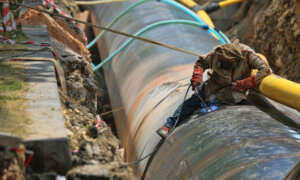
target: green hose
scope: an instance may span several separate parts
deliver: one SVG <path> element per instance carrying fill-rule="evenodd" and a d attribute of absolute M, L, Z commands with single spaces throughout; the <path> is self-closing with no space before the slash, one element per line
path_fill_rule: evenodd
<path fill-rule="evenodd" d="M 105 27 L 108 28 L 109 28 L 115 23 L 122 17 L 132 9 L 136 7 L 137 6 L 146 2 L 152 1 L 154 0 L 141 0 L 124 10 Z M 204 24 L 200 18 L 196 15 L 192 15 L 193 12 L 189 12 L 183 7 L 181 7 L 181 5 L 175 2 L 166 0 L 168 1 L 163 1 L 166 3 L 168 3 L 184 11 L 185 10 L 185 12 L 186 13 L 197 20 L 199 23 L 203 23 Z M 97 42 L 103 35 L 106 31 L 104 30 L 99 33 L 97 37 L 92 40 L 87 46 L 88 50 L 90 48 L 97 43 Z M 227 36 L 220 31 L 216 31 L 221 35 L 218 36 L 226 40 L 225 41 L 225 42 L 230 43 L 230 40 L 226 37 Z M 216 32 L 211 32 L 215 34 L 216 34 Z M 210 30 L 212 30 L 211 28 Z"/>
<path fill-rule="evenodd" d="M 126 9 L 121 12 L 117 17 L 106 26 L 106 28 L 109 28 L 122 17 L 128 12 L 132 9 L 141 4 L 149 1 L 153 1 L 151 0 L 142 0 L 132 5 Z M 106 31 L 104 29 L 102 32 L 101 30 L 101 34 L 100 32 L 97 37 L 90 42 L 87 46 L 88 49 L 92 47 L 103 35 Z"/>
<path fill-rule="evenodd" d="M 169 20 L 165 21 L 161 21 L 156 23 L 154 23 L 144 28 L 135 34 L 133 35 L 138 36 L 139 36 L 145 32 L 151 29 L 162 25 L 173 24 L 187 24 L 197 26 L 204 27 L 204 25 L 200 23 L 194 21 L 186 20 Z M 104 64 L 108 62 L 116 55 L 128 45 L 135 39 L 132 38 L 128 40 L 125 43 L 115 51 L 108 57 L 99 64 L 97 66 L 93 67 L 93 71 L 95 71 L 102 67 Z"/>

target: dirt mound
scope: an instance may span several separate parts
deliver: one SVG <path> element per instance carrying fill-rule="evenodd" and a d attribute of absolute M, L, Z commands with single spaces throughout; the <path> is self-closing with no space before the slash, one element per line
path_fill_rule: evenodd
<path fill-rule="evenodd" d="M 92 177 L 100 179 L 121 179 L 119 178 L 133 179 L 133 174 L 130 168 L 124 165 L 123 157 L 124 155 L 124 150 L 120 148 L 120 142 L 112 133 L 109 127 L 103 123 L 99 128 L 95 127 L 97 121 L 94 116 L 90 113 L 88 109 L 82 106 L 74 104 L 72 102 L 64 100 L 67 106 L 63 108 L 64 115 L 66 120 L 66 127 L 69 129 L 68 134 L 70 142 L 70 145 L 73 151 L 72 155 L 73 167 L 67 174 L 68 179 L 76 178 L 87 179 Z"/>
<path fill-rule="evenodd" d="M 80 34 L 76 32 L 68 26 L 64 20 L 57 18 L 53 18 L 49 15 L 35 10 L 29 9 L 28 11 L 23 14 L 22 14 L 18 20 L 18 23 L 33 25 L 45 24 L 46 25 L 48 29 L 49 35 L 62 43 L 68 46 L 74 51 L 77 53 L 82 55 L 87 62 L 91 61 L 90 60 L 90 54 L 86 47 L 85 46 L 84 41 L 81 34 Z"/>
<path fill-rule="evenodd" d="M 239 10 L 231 20 L 231 28 L 225 33 L 232 39 L 239 38 L 241 42 L 249 45 L 254 48 L 258 52 L 264 54 L 267 58 L 274 73 L 293 81 L 300 83 L 300 48 L 299 44 L 300 38 L 300 34 L 298 26 L 294 1 L 274 0 L 273 1 L 269 0 L 264 1 L 256 0 L 244 2 Z"/>
<path fill-rule="evenodd" d="M 298 26 L 297 21 L 295 10 L 295 5 L 294 1 L 274 0 L 265 12 L 263 17 L 259 21 L 255 29 L 256 33 L 256 41 L 252 44 L 255 48 L 260 50 L 260 52 L 266 55 L 275 73 L 281 76 L 289 79 L 296 82 L 300 83 L 300 48 L 299 44 L 300 40 L 300 34 Z"/>
<path fill-rule="evenodd" d="M 83 105 L 85 105 L 94 115 L 97 111 L 97 106 L 101 106 L 101 104 L 97 103 L 97 98 L 99 97 L 99 93 L 100 89 L 96 85 L 92 71 L 88 68 L 89 66 L 86 61 L 84 61 L 83 57 L 79 54 L 73 51 L 67 46 L 59 42 L 55 38 L 51 38 L 52 47 L 58 56 L 60 63 L 63 67 L 67 86 L 67 92 L 69 96 L 74 100 Z"/>
<path fill-rule="evenodd" d="M 20 152 L 13 152 L 9 151 L 9 148 L 2 148 L 1 146 L 0 151 L 0 179 L 3 180 L 17 180 L 15 179 L 21 180 L 25 180 L 25 170 L 24 166 L 25 160 L 25 154 Z"/>

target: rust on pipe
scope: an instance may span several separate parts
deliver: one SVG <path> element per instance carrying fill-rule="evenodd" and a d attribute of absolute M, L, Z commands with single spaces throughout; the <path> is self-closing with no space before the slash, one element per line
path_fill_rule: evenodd
<path fill-rule="evenodd" d="M 133 161 L 146 156 L 158 145 L 159 149 L 152 157 L 140 162 L 135 166 L 138 174 L 146 179 L 176 179 L 180 178 L 201 179 L 214 179 L 232 177 L 240 179 L 251 176 L 262 179 L 269 176 L 279 179 L 286 175 L 300 159 L 299 155 L 300 143 L 299 133 L 278 122 L 275 116 L 268 114 L 254 106 L 227 106 L 208 114 L 202 114 L 196 113 L 187 118 L 172 134 L 165 142 L 161 144 L 161 139 L 155 132 L 175 110 L 182 101 L 197 57 L 139 41 L 134 41 L 103 67 L 111 104 L 113 109 L 124 106 L 123 110 L 114 113 L 118 134 L 123 146 L 126 150 L 126 161 Z M 170 24 L 150 30 L 141 36 L 202 54 L 209 52 L 220 43 L 204 29 L 182 24 Z M 153 23 L 165 20 L 180 19 L 193 20 L 188 16 L 170 5 L 157 1 L 150 1 L 130 11 L 115 24 L 111 28 L 132 34 Z M 97 5 L 90 7 L 94 23 L 104 26 L 108 24 L 121 12 L 138 1 L 135 0 L 116 4 Z M 128 38 L 107 32 L 97 44 L 103 60 L 121 46 Z M 248 168 L 237 168 L 244 165 Z"/>

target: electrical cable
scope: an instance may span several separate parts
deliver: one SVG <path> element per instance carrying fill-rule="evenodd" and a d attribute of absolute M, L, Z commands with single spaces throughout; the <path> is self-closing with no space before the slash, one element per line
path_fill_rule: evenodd
<path fill-rule="evenodd" d="M 206 25 L 195 13 L 187 8 L 176 2 L 168 0 L 160 0 L 160 1 L 171 5 L 181 10 L 193 18 L 200 23 L 201 23 L 204 25 Z M 109 23 L 106 27 L 107 28 L 109 28 L 115 23 L 122 17 L 132 9 L 140 5 L 141 4 L 151 1 L 154 1 L 152 0 L 141 0 L 124 10 Z M 208 25 L 208 30 L 212 31 L 211 33 L 215 34 L 219 39 L 222 44 L 224 44 L 230 42 L 230 41 L 226 35 L 217 29 L 211 28 Z M 101 38 L 106 31 L 104 30 L 99 33 L 96 38 L 93 39 L 87 46 L 88 49 L 95 45 L 97 41 Z M 216 34 L 220 33 L 220 35 L 219 36 Z"/>
<path fill-rule="evenodd" d="M 185 101 L 188 93 L 190 89 L 191 85 L 190 83 L 188 87 L 188 88 L 185 94 L 182 105 L 180 109 L 179 114 L 174 125 L 170 131 L 167 137 L 172 133 L 170 132 L 174 132 L 173 131 L 177 125 L 180 118 L 180 117 L 183 107 Z"/>
<path fill-rule="evenodd" d="M 127 8 L 127 9 L 124 10 L 109 23 L 106 27 L 107 28 L 109 28 L 114 24 L 122 17 L 128 12 L 132 9 L 141 4 L 149 1 L 153 1 L 151 0 L 141 0 Z M 104 30 L 102 31 L 87 45 L 87 49 L 89 49 L 94 45 L 95 45 L 97 41 L 101 38 L 106 31 Z"/>
<path fill-rule="evenodd" d="M 187 50 L 170 45 L 156 41 L 145 38 L 143 38 L 126 33 L 119 31 L 118 31 L 94 24 L 87 22 L 82 21 L 75 18 L 70 17 L 66 17 L 62 15 L 54 13 L 41 9 L 18 3 L 15 4 L 26 7 L 32 9 L 49 14 L 55 16 L 69 20 L 71 20 L 75 21 L 79 23 L 86 24 L 87 26 L 91 26 L 97 28 L 121 35 L 139 40 L 153 44 L 175 50 L 181 52 L 196 56 L 202 56 L 201 54 L 197 53 Z"/>
<path fill-rule="evenodd" d="M 12 58 L 24 56 L 34 54 L 41 51 L 47 51 L 50 49 L 48 47 L 44 47 L 40 49 L 37 49 L 37 50 L 27 53 L 25 53 L 16 55 L 8 56 L 9 57 L 4 57 L 0 58 L 0 60 L 12 59 Z"/>
<path fill-rule="evenodd" d="M 161 21 L 156 23 L 151 24 L 148 26 L 144 28 L 138 32 L 133 35 L 137 37 L 152 28 L 157 27 L 162 25 L 171 24 L 177 23 L 186 24 L 203 27 L 203 24 L 198 23 L 198 22 L 186 20 L 169 20 L 165 21 Z M 99 64 L 93 68 L 93 71 L 95 71 L 102 67 L 103 65 L 109 61 L 123 49 L 135 39 L 132 38 L 128 40 L 123 44 L 116 50 Z"/>
<path fill-rule="evenodd" d="M 192 17 L 200 23 L 201 23 L 206 26 L 207 26 L 208 30 L 213 32 L 209 32 L 213 35 L 213 34 L 217 36 L 222 44 L 226 44 L 226 43 L 222 37 L 213 29 L 208 26 L 208 25 L 204 23 L 202 19 L 199 18 L 197 14 L 196 14 L 191 10 L 182 5 L 181 4 L 171 0 L 158 0 L 164 2 L 173 6 L 181 10 L 186 13 Z"/>
<path fill-rule="evenodd" d="M 205 107 L 207 111 L 208 112 L 209 112 L 212 110 L 209 108 L 208 107 L 202 98 L 199 94 L 201 90 L 203 87 L 202 85 L 200 86 L 195 87 L 196 93 L 196 94 L 199 98 L 201 102 L 202 102 Z"/>
<path fill-rule="evenodd" d="M 182 106 L 179 113 L 178 118 L 177 118 L 175 123 L 173 127 L 170 131 L 165 139 L 163 139 L 164 142 L 167 138 L 175 128 L 179 120 L 182 110 L 182 108 L 186 99 L 186 98 L 191 86 L 191 85 L 190 83 L 185 94 L 182 104 Z M 136 164 L 142 161 L 153 154 L 158 150 L 157 146 L 156 148 L 145 156 L 135 161 L 124 164 L 123 166 L 127 166 L 131 165 Z"/>

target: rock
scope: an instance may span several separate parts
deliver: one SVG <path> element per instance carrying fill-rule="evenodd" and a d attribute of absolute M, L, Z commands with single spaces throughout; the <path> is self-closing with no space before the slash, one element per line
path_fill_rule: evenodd
<path fill-rule="evenodd" d="M 25 173 L 24 175 L 25 170 L 24 166 L 25 160 L 25 154 L 22 152 L 15 153 L 17 152 L 12 152 L 7 148 L 0 147 L 0 179 L 7 180 L 11 180 L 16 179 L 21 180 L 25 180 Z"/>
<path fill-rule="evenodd" d="M 74 103 L 70 102 L 71 101 L 66 101 L 65 106 L 66 104 L 66 107 L 71 109 L 74 110 L 75 108 L 75 107 Z"/>
<path fill-rule="evenodd" d="M 81 166 L 74 168 L 70 171 L 67 174 L 67 179 L 76 179 L 93 180 L 109 180 L 110 178 L 109 170 L 104 167 L 106 166 L 100 165 L 84 165 L 86 166 Z"/>
<path fill-rule="evenodd" d="M 77 109 L 73 110 L 78 114 L 80 114 L 80 111 Z"/>
<path fill-rule="evenodd" d="M 72 137 L 73 136 L 73 132 L 68 129 L 67 130 L 67 135 L 68 137 Z"/>
<path fill-rule="evenodd" d="M 87 62 L 82 55 L 78 54 L 54 39 L 52 43 L 54 48 L 58 55 L 63 68 L 65 73 L 65 77 L 67 86 L 68 95 L 73 99 L 77 101 L 81 101 L 81 103 L 89 108 L 92 113 L 96 112 L 97 108 L 97 100 L 96 93 L 98 89 L 95 82 L 93 73 L 90 67 Z"/>
<path fill-rule="evenodd" d="M 90 126 L 88 129 L 87 133 L 86 134 L 90 137 L 95 139 L 96 138 L 99 136 L 98 129 L 94 126 Z"/>
<path fill-rule="evenodd" d="M 87 117 L 90 118 L 94 118 L 94 115 L 90 113 L 88 113 Z"/>
<path fill-rule="evenodd" d="M 58 175 L 54 172 L 48 172 L 46 173 L 38 173 L 40 174 L 35 173 L 28 176 L 30 177 L 27 177 L 27 179 L 38 180 L 55 180 L 57 176 Z"/>
<path fill-rule="evenodd" d="M 79 150 L 79 153 L 88 157 L 89 159 L 93 157 L 94 151 L 93 153 L 92 142 L 84 141 L 85 142 L 81 143 Z"/>

